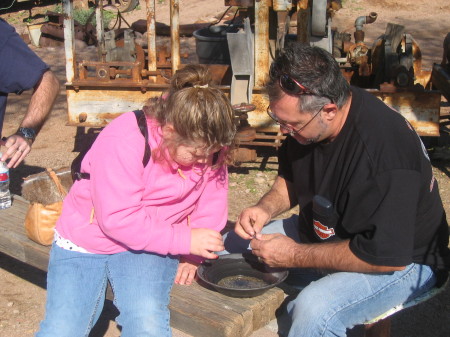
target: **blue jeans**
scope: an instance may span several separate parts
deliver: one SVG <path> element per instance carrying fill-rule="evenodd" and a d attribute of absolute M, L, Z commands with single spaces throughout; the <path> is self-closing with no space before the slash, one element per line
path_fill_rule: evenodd
<path fill-rule="evenodd" d="M 291 269 L 287 282 L 301 290 L 297 296 L 288 302 L 286 309 L 290 319 L 290 328 L 286 333 L 289 337 L 346 336 L 347 330 L 377 317 L 393 307 L 409 301 L 432 288 L 437 281 L 431 267 L 412 263 L 401 271 L 382 273 L 334 272 L 326 274 L 315 270 L 295 268 Z M 289 236 L 299 243 L 297 215 L 287 219 L 273 221 L 262 229 L 264 234 L 279 233 Z M 235 253 L 242 252 L 249 248 L 249 241 L 241 239 L 233 231 L 224 236 L 225 247 L 226 251 L 220 253 Z"/>
<path fill-rule="evenodd" d="M 114 302 L 120 313 L 116 320 L 122 329 L 121 337 L 128 337 L 171 336 L 169 304 L 171 291 L 178 265 L 178 257 L 164 256 L 142 252 L 133 252 L 129 251 L 110 255 L 88 254 L 65 250 L 54 244 L 50 256 L 47 280 L 47 298 L 45 319 L 41 323 L 40 328 L 35 337 L 76 337 L 87 336 L 99 317 L 103 307 L 108 279 L 114 293 Z"/>

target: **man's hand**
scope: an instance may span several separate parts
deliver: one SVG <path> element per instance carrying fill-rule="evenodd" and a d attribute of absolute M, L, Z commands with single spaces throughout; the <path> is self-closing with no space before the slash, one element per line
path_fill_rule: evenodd
<path fill-rule="evenodd" d="M 6 148 L 6 151 L 3 150 L 2 156 L 0 159 L 0 161 L 5 161 L 9 159 L 8 168 L 16 168 L 24 159 L 31 149 L 31 141 L 26 139 L 19 135 L 15 135 L 8 136 L 8 138 L 0 140 L 0 144 Z"/>
<path fill-rule="evenodd" d="M 237 220 L 235 227 L 236 234 L 247 240 L 254 238 L 261 230 L 272 218 L 293 207 L 296 203 L 295 191 L 291 183 L 285 180 L 283 177 L 277 176 L 271 188 L 260 200 L 257 205 L 243 210 Z"/>
<path fill-rule="evenodd" d="M 280 267 L 287 268 L 295 266 L 295 254 L 299 245 L 293 239 L 281 234 L 258 234 L 256 239 L 252 240 L 250 245 L 252 249 L 252 253 L 257 256 L 266 264 L 271 267 Z"/>
<path fill-rule="evenodd" d="M 185 285 L 190 285 L 194 279 L 196 274 L 197 269 L 199 264 L 196 263 L 185 259 L 181 257 L 174 283 L 176 284 Z"/>
<path fill-rule="evenodd" d="M 243 210 L 240 215 L 236 222 L 235 227 L 235 233 L 244 239 L 248 240 L 254 238 L 256 234 L 260 232 L 264 226 L 269 222 L 271 218 L 269 213 L 267 213 L 262 207 L 254 206 Z"/>

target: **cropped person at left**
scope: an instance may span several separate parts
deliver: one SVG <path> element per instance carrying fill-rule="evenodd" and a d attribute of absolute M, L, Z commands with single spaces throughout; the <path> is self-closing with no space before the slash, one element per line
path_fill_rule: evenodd
<path fill-rule="evenodd" d="M 7 148 L 1 150 L 2 154 L 0 161 L 8 160 L 8 167 L 15 168 L 21 163 L 29 152 L 37 134 L 44 123 L 52 108 L 58 94 L 60 86 L 59 81 L 49 68 L 24 42 L 12 26 L 0 18 L 0 133 L 1 137 L 0 146 Z M 12 135 L 6 136 L 2 134 L 2 130 L 8 94 L 12 93 L 21 94 L 24 90 L 34 89 L 25 115 L 16 132 Z"/>

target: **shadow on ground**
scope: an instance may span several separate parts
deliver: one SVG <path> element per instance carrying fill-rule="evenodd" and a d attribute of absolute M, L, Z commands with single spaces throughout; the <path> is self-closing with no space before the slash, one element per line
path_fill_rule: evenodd
<path fill-rule="evenodd" d="M 2 253 L 0 253 L 0 268 L 5 270 L 41 288 L 46 289 L 46 272 L 21 262 Z M 104 306 L 102 313 L 97 323 L 88 337 L 103 337 L 108 329 L 110 322 L 115 320 L 119 313 L 111 300 L 106 300 Z"/>

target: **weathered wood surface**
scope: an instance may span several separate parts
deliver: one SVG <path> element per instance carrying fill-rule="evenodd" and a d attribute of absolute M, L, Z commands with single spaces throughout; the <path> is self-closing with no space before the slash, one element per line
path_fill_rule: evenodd
<path fill-rule="evenodd" d="M 24 221 L 26 213 L 28 209 L 29 203 L 24 199 L 14 194 L 13 205 L 11 208 L 5 209 L 0 211 L 0 251 L 14 258 L 39 269 L 46 271 L 48 262 L 48 256 L 50 248 L 36 243 L 30 240 L 26 235 L 24 227 Z"/>
<path fill-rule="evenodd" d="M 170 307 L 171 311 L 172 325 L 178 329 L 186 332 L 194 336 L 206 336 L 241 337 L 250 335 L 253 331 L 257 330 L 269 323 L 275 316 L 275 312 L 280 306 L 284 299 L 284 292 L 279 288 L 274 288 L 257 297 L 249 298 L 234 298 L 226 296 L 195 283 L 190 287 L 175 285 L 171 294 L 171 302 Z"/>
<path fill-rule="evenodd" d="M 208 289 L 197 283 L 190 286 L 174 285 L 171 294 L 170 310 L 171 314 L 171 325 L 175 328 L 196 337 L 242 337 L 249 336 L 252 332 L 261 328 L 275 318 L 275 313 L 282 303 L 285 296 L 284 291 L 279 288 L 274 288 L 259 296 L 251 298 L 234 298 L 223 295 L 213 290 Z M 28 201 L 18 196 L 14 196 L 13 207 L 0 211 L 0 251 L 16 259 L 42 270 L 47 271 L 48 258 L 50 247 L 46 247 L 33 242 L 26 236 L 24 226 L 24 219 L 29 205 Z"/>

